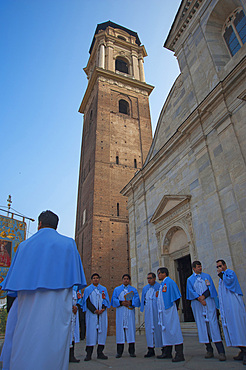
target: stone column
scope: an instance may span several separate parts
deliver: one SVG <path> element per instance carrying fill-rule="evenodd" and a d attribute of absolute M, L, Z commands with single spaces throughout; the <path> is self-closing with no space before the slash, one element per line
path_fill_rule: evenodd
<path fill-rule="evenodd" d="M 140 58 L 139 61 L 140 77 L 140 81 L 142 82 L 145 82 L 144 65 L 143 67 L 143 58 Z"/>
<path fill-rule="evenodd" d="M 99 67 L 105 69 L 105 48 L 104 44 L 101 44 L 99 48 Z"/>
<path fill-rule="evenodd" d="M 139 71 L 138 60 L 138 56 L 134 53 L 132 53 L 132 58 L 133 70 L 133 74 L 134 78 L 138 80 L 140 79 L 139 76 Z"/>
<path fill-rule="evenodd" d="M 113 43 L 110 41 L 108 41 L 106 46 L 107 48 L 107 64 L 106 69 L 111 71 L 115 72 L 115 67 L 113 55 Z"/>

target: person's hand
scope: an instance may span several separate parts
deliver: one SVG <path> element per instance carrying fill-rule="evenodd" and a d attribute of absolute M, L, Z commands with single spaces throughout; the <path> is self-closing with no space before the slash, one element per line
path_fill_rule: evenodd
<path fill-rule="evenodd" d="M 102 310 L 98 310 L 98 315 L 100 315 L 106 310 L 104 309 L 100 309 Z"/>
<path fill-rule="evenodd" d="M 203 306 L 206 306 L 206 301 L 204 300 L 202 300 L 201 303 Z"/>
<path fill-rule="evenodd" d="M 72 308 L 72 312 L 76 315 L 78 308 L 75 304 Z"/>
<path fill-rule="evenodd" d="M 129 307 L 131 303 L 130 301 L 122 301 L 122 306 Z"/>
<path fill-rule="evenodd" d="M 206 296 L 202 295 L 197 298 L 200 303 L 203 303 L 201 302 L 205 300 L 205 297 Z"/>

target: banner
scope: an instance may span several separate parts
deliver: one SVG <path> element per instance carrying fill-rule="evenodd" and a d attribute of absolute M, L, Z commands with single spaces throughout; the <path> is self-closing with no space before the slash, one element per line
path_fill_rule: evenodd
<path fill-rule="evenodd" d="M 7 274 L 9 268 L 12 260 L 20 243 L 25 240 L 26 236 L 26 224 L 24 221 L 20 221 L 9 217 L 0 215 L 0 282 L 2 282 Z M 0 299 L 6 297 L 6 292 L 0 290 Z"/>

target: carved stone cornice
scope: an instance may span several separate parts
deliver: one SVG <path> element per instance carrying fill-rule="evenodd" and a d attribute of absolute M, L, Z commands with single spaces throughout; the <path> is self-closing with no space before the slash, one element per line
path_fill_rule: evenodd
<path fill-rule="evenodd" d="M 185 0 L 187 1 L 183 1 L 180 7 L 173 23 L 171 29 L 165 42 L 164 47 L 172 51 L 175 51 L 175 45 L 177 41 L 186 29 L 193 18 L 203 0 L 189 0 L 191 1 Z"/>
<path fill-rule="evenodd" d="M 137 93 L 141 92 L 144 94 L 150 95 L 155 86 L 153 86 L 135 79 L 129 76 L 118 74 L 98 67 L 94 69 L 94 70 L 89 82 L 81 104 L 79 110 L 80 113 L 84 113 L 84 111 L 93 88 L 95 84 L 100 78 L 104 78 L 104 80 L 113 85 L 117 85 L 121 87 L 129 88 L 136 91 Z"/>

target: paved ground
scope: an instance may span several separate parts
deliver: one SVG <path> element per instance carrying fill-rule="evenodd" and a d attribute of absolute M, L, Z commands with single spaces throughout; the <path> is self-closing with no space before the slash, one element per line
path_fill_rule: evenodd
<path fill-rule="evenodd" d="M 96 360 L 96 350 L 94 347 L 94 352 L 92 356 L 92 360 L 88 362 L 84 362 L 85 352 L 85 340 L 76 345 L 75 352 L 76 357 L 81 360 L 78 364 L 69 363 L 69 370 L 73 370 L 88 369 L 92 370 L 105 369 L 119 369 L 136 370 L 169 369 L 174 370 L 178 369 L 197 370 L 207 370 L 246 369 L 242 364 L 242 362 L 234 361 L 233 358 L 238 352 L 238 348 L 226 348 L 227 361 L 221 362 L 216 358 L 217 354 L 215 349 L 215 358 L 211 359 L 205 359 L 205 346 L 199 343 L 197 337 L 184 336 L 184 346 L 185 362 L 176 363 L 172 363 L 171 359 L 164 360 L 160 360 L 156 358 L 144 358 L 144 354 L 146 353 L 146 341 L 144 335 L 138 335 L 136 338 L 136 358 L 130 358 L 125 346 L 125 351 L 122 358 L 118 359 L 115 358 L 116 350 L 115 337 L 108 337 L 104 352 L 110 358 L 107 360 Z M 160 354 L 160 350 L 158 349 L 156 354 Z"/>

